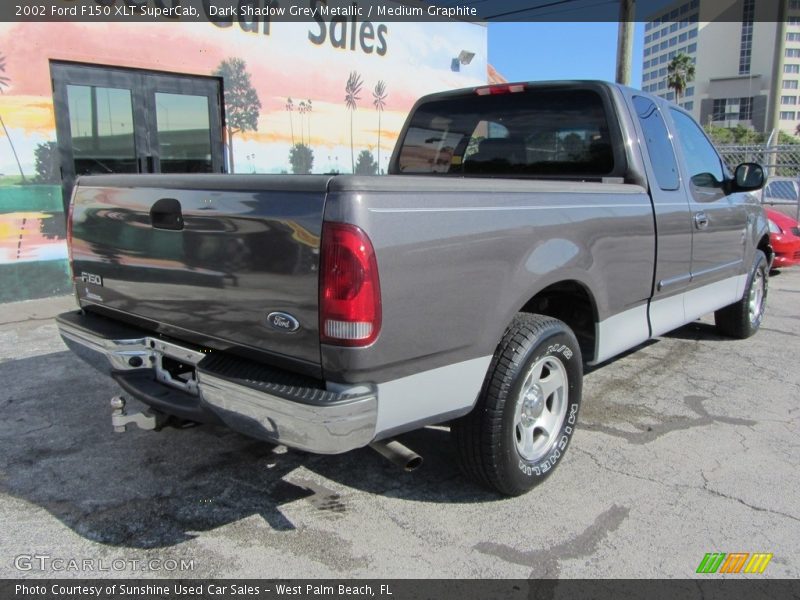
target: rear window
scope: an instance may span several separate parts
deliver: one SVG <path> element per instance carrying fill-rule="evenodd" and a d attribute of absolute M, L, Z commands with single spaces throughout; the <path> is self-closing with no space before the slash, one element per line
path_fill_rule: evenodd
<path fill-rule="evenodd" d="M 399 173 L 521 177 L 599 178 L 615 174 L 615 160 L 608 119 L 602 98 L 596 91 L 584 89 L 544 90 L 445 99 L 420 105 L 413 116 L 400 150 L 397 167 Z"/>

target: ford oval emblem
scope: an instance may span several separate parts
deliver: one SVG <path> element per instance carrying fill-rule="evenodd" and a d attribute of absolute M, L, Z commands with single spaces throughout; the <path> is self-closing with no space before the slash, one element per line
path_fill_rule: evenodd
<path fill-rule="evenodd" d="M 297 319 L 291 315 L 283 312 L 272 312 L 267 317 L 267 322 L 270 327 L 276 330 L 286 332 L 288 333 L 297 331 L 300 327 L 300 325 Z"/>

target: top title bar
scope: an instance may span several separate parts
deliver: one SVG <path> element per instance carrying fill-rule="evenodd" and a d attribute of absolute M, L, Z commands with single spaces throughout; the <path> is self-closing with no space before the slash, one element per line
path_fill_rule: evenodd
<path fill-rule="evenodd" d="M 743 0 L 490 0 L 445 0 L 425 2 L 412 0 L 393 2 L 382 0 L 3 0 L 0 10 L 0 21 L 15 22 L 63 21 L 68 22 L 215 22 L 221 25 L 233 22 L 307 22 L 332 19 L 351 20 L 409 21 L 414 22 L 460 20 L 478 22 L 524 21 L 532 22 L 597 21 L 644 21 L 677 22 L 689 18 L 702 22 L 717 21 L 742 22 Z M 800 2 L 793 0 L 758 0 L 752 20 L 768 22 L 785 21 L 792 25 L 800 21 Z"/>

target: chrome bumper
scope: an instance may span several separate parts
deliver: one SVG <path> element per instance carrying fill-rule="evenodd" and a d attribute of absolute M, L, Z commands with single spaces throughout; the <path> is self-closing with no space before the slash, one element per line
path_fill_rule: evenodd
<path fill-rule="evenodd" d="M 211 355 L 129 329 L 114 322 L 111 333 L 98 326 L 108 319 L 76 313 L 67 313 L 57 318 L 60 335 L 69 348 L 89 364 L 114 377 L 130 395 L 165 412 L 175 406 L 175 414 L 209 414 L 233 429 L 247 435 L 315 453 L 337 454 L 368 445 L 375 438 L 377 415 L 377 396 L 374 387 L 369 386 L 333 391 L 316 388 L 287 385 L 283 382 L 240 380 L 204 366 Z M 195 377 L 187 380 L 173 379 L 161 363 L 164 357 L 195 366 Z M 149 389 L 157 382 L 175 391 L 168 395 L 147 393 L 142 383 Z"/>

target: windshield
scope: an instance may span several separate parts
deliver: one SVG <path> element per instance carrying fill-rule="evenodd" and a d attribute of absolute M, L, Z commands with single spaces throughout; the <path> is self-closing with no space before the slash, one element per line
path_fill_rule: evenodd
<path fill-rule="evenodd" d="M 593 90 L 539 90 L 533 91 L 443 99 L 418 106 L 403 140 L 398 160 L 399 173 L 522 177 L 547 176 L 573 178 L 598 178 L 614 174 L 615 163 L 607 116 L 601 96 Z"/>

